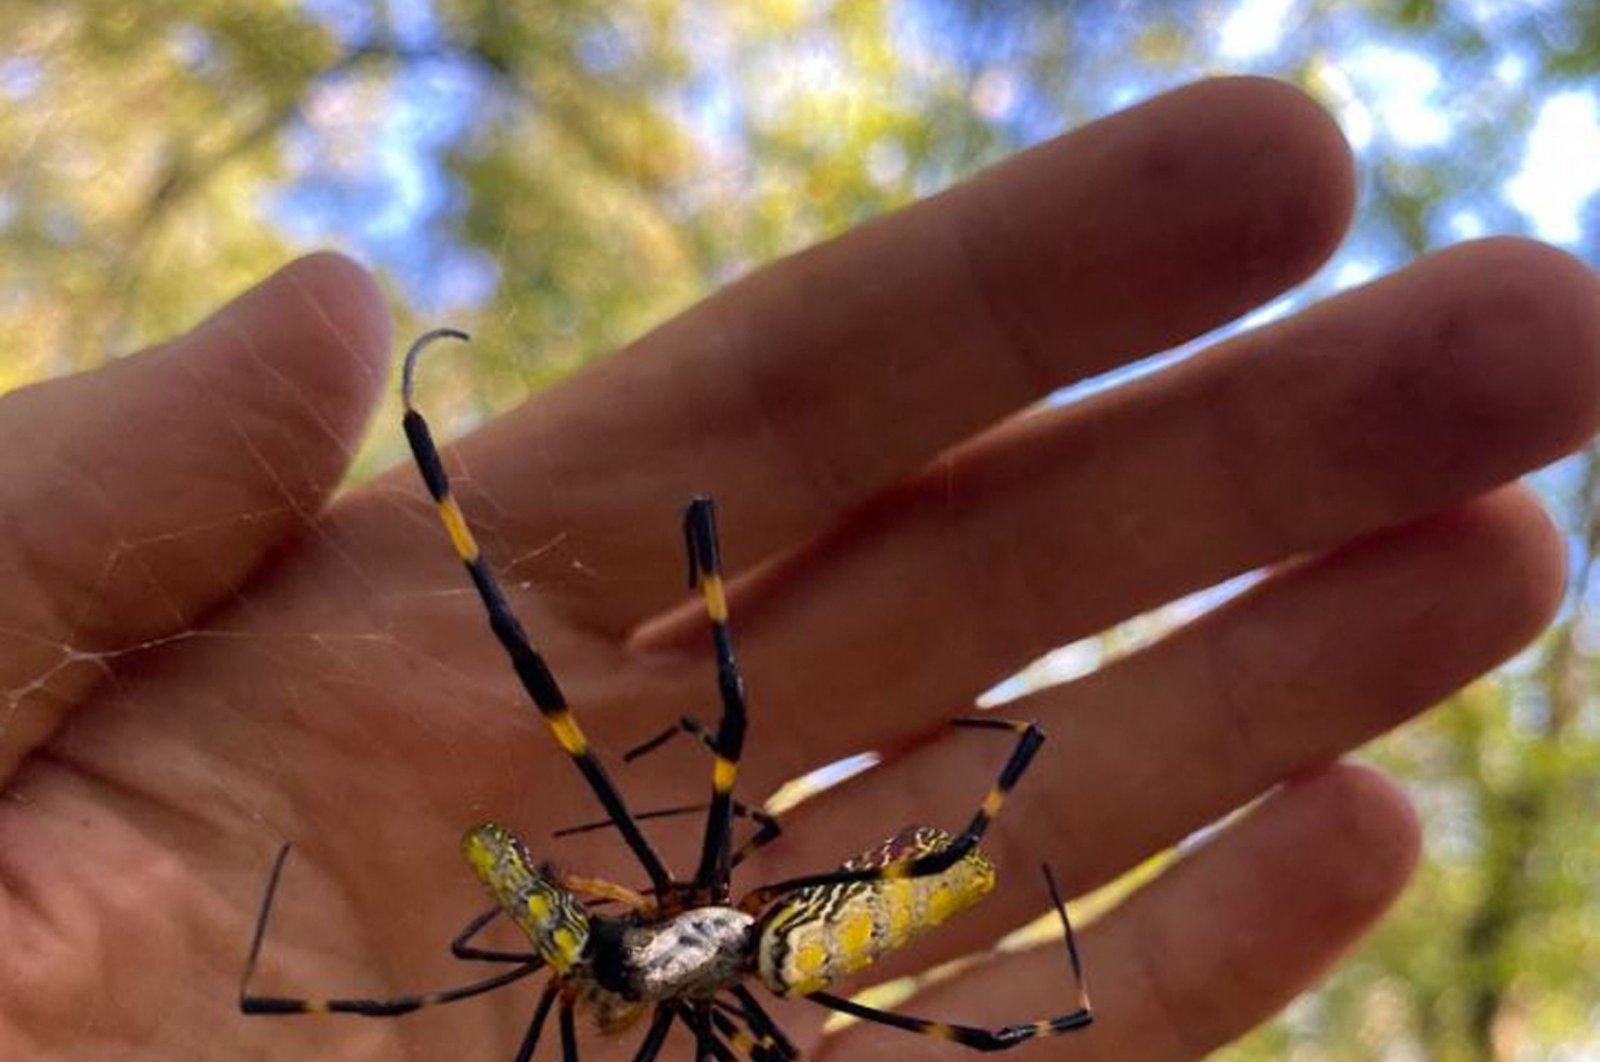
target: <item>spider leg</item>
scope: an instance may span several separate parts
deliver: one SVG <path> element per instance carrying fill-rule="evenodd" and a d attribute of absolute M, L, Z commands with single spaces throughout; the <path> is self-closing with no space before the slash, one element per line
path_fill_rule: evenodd
<path fill-rule="evenodd" d="M 665 745 L 681 733 L 693 734 L 707 749 L 716 752 L 715 739 L 706 724 L 691 716 L 683 716 L 675 724 L 666 730 L 624 753 L 623 760 L 628 763 L 652 753 Z"/>
<path fill-rule="evenodd" d="M 694 1033 L 696 1040 L 696 1062 L 715 1062 L 713 1049 L 714 1035 L 710 1027 L 709 1017 L 710 1009 L 708 1004 L 701 1002 L 694 1005 L 695 1020 Z"/>
<path fill-rule="evenodd" d="M 728 608 L 715 523 L 715 504 L 710 498 L 694 498 L 684 514 L 684 531 L 690 583 L 703 596 L 715 651 L 722 713 L 712 744 L 714 753 L 712 794 L 700 860 L 693 882 L 716 902 L 727 901 L 731 871 L 732 795 L 745 738 L 747 717 L 743 680 L 735 657 L 728 622 Z"/>
<path fill-rule="evenodd" d="M 656 909 L 655 902 L 626 887 L 601 879 L 561 873 L 559 880 L 560 885 L 578 896 L 621 904 L 640 914 L 653 914 Z"/>
<path fill-rule="evenodd" d="M 682 816 L 704 811 L 710 806 L 707 802 L 656 809 L 635 814 L 635 819 L 641 822 Z M 615 827 L 609 818 L 557 829 L 550 835 L 557 839 Z"/>
<path fill-rule="evenodd" d="M 1077 986 L 1076 1008 L 1062 1015 L 990 1029 L 935 1021 L 871 1007 L 823 992 L 809 994 L 805 998 L 825 1007 L 866 1021 L 895 1027 L 921 1035 L 952 1041 L 979 1051 L 997 1051 L 1008 1050 L 1034 1038 L 1060 1035 L 1086 1028 L 1092 1024 L 1094 1016 L 1073 929 L 1052 870 L 1046 865 L 1043 869 L 1052 902 L 1062 923 L 1070 970 Z"/>
<path fill-rule="evenodd" d="M 744 842 L 734 852 L 731 859 L 731 867 L 738 867 L 751 855 L 777 840 L 783 833 L 779 819 L 770 813 L 757 809 L 749 809 L 749 815 L 757 824 L 758 830 Z M 739 811 L 739 805 L 735 805 L 735 812 Z"/>
<path fill-rule="evenodd" d="M 472 947 L 468 942 L 486 927 L 496 917 L 503 913 L 503 908 L 496 907 L 477 916 L 450 942 L 450 949 L 453 956 L 459 960 L 504 963 L 526 963 L 540 959 L 535 952 L 510 952 Z"/>
<path fill-rule="evenodd" d="M 732 807 L 734 818 L 748 818 L 757 824 L 757 831 L 733 852 L 730 866 L 737 867 L 755 851 L 775 841 L 783 833 L 778 818 L 765 811 L 734 801 Z M 707 803 L 696 803 L 635 814 L 637 822 L 683 816 L 705 811 L 711 806 Z M 614 828 L 614 824 L 607 818 L 557 830 L 551 834 L 556 839 L 603 829 Z"/>
<path fill-rule="evenodd" d="M 712 1026 L 712 1004 L 702 1000 L 691 1005 L 681 1005 L 680 1014 L 696 1038 L 696 1062 L 739 1062 L 737 1056 L 717 1035 Z"/>
<path fill-rule="evenodd" d="M 683 716 L 676 724 L 624 753 L 624 762 L 630 762 L 655 752 L 679 734 L 689 733 L 716 756 L 717 752 L 716 738 L 707 724 L 692 716 Z M 734 817 L 749 817 L 758 824 L 758 831 L 732 852 L 729 869 L 735 868 L 756 851 L 777 839 L 783 832 L 776 816 L 733 800 L 732 810 Z M 679 816 L 712 809 L 713 805 L 708 803 L 679 806 L 642 813 L 635 816 L 638 821 Z M 613 825 L 608 819 L 559 830 L 552 835 L 558 838 L 609 827 Z"/>
<path fill-rule="evenodd" d="M 531 962 L 489 979 L 446 990 L 384 998 L 302 998 L 249 995 L 242 985 L 239 1003 L 241 1012 L 248 1015 L 316 1013 L 345 1013 L 377 1018 L 395 1017 L 428 1007 L 455 1002 L 493 991 L 539 971 L 543 968 L 542 962 Z"/>
<path fill-rule="evenodd" d="M 639 861 L 658 893 L 664 894 L 673 885 L 669 873 L 631 815 L 624 800 L 595 755 L 542 655 L 531 645 L 523 627 L 512 612 L 501 588 L 485 561 L 464 516 L 452 494 L 445 468 L 427 423 L 413 404 L 413 376 L 417 358 L 428 345 L 441 338 L 467 339 L 465 333 L 450 329 L 437 329 L 416 339 L 406 356 L 402 375 L 403 428 L 420 474 L 454 546 L 467 571 L 485 609 L 491 629 L 508 656 L 519 680 L 550 728 L 561 747 L 573 761 Z"/>
<path fill-rule="evenodd" d="M 561 1000 L 560 1019 L 560 1031 L 563 1062 L 579 1062 L 578 1045 L 575 1025 L 573 999 L 565 995 Z"/>
<path fill-rule="evenodd" d="M 804 1062 L 803 1056 L 798 1053 L 786 1053 L 768 1037 L 743 1029 L 721 1008 L 712 1013 L 713 1022 L 736 1053 L 747 1062 Z M 742 1011 L 733 1010 L 742 1018 L 748 1019 Z"/>
<path fill-rule="evenodd" d="M 658 1006 L 646 1035 L 633 1062 L 656 1062 L 676 1014 L 672 1008 L 664 1004 Z"/>
<path fill-rule="evenodd" d="M 241 1012 L 247 1014 L 345 1013 L 371 1017 L 393 1017 L 427 1007 L 454 1002 L 492 991 L 539 971 L 545 964 L 536 957 L 494 977 L 449 989 L 385 998 L 301 998 L 251 995 L 248 990 L 258 962 L 275 897 L 291 847 L 286 844 L 280 848 L 271 871 L 253 932 L 251 943 L 241 981 L 238 1001 Z"/>
<path fill-rule="evenodd" d="M 752 913 L 760 910 L 779 897 L 799 889 L 828 885 L 905 879 L 939 874 L 962 859 L 975 848 L 1001 810 L 1008 795 L 1028 766 L 1046 737 L 1035 723 L 982 717 L 956 720 L 954 725 L 985 729 L 1005 729 L 1018 734 L 1018 740 L 995 782 L 965 829 L 946 847 L 938 851 L 882 866 L 827 872 L 794 878 L 754 889 L 739 902 L 740 909 Z"/>
<path fill-rule="evenodd" d="M 804 997 L 830 1009 L 850 1015 L 863 1021 L 895 1027 L 920 1035 L 953 1042 L 984 1052 L 1008 1050 L 1037 1037 L 1059 1035 L 1088 1027 L 1093 1021 L 1092 1011 L 1080 1009 L 1058 1017 L 991 1029 L 940 1022 L 870 1007 L 827 993 L 816 993 Z"/>
<path fill-rule="evenodd" d="M 522 1042 L 513 1062 L 530 1062 L 538 1045 L 544 1026 L 558 994 L 558 985 L 553 981 L 545 989 Z"/>
<path fill-rule="evenodd" d="M 737 984 L 730 990 L 740 1003 L 746 1021 L 765 1046 L 775 1049 L 779 1058 L 786 1060 L 801 1060 L 803 1056 L 799 1049 L 761 1005 L 753 993 L 742 984 Z"/>

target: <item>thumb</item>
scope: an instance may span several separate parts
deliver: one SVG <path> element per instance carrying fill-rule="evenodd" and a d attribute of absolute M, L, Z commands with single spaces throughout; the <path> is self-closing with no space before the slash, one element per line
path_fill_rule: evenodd
<path fill-rule="evenodd" d="M 389 324 L 381 296 L 365 271 L 339 256 L 317 255 L 293 263 L 222 309 L 188 335 L 88 373 L 23 389 L 0 399 L 0 779 L 49 736 L 116 655 L 185 630 L 247 577 L 277 543 L 315 517 L 342 478 L 385 377 Z"/>

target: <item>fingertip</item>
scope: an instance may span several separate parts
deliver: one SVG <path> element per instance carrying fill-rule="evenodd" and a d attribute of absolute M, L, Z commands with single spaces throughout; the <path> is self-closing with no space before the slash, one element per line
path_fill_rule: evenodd
<path fill-rule="evenodd" d="M 337 253 L 323 252 L 295 260 L 228 303 L 194 330 L 164 350 L 164 357 L 182 359 L 181 372 L 197 385 L 206 408 L 228 420 L 233 431 L 257 438 L 256 451 L 285 458 L 281 467 L 261 469 L 289 492 L 297 507 L 315 510 L 343 477 L 387 378 L 391 326 L 385 301 L 370 273 L 353 261 Z"/>
<path fill-rule="evenodd" d="M 1454 447 L 1440 452 L 1451 462 L 1482 461 L 1486 452 L 1499 459 L 1493 472 L 1505 480 L 1580 447 L 1600 426 L 1600 287 L 1584 263 L 1551 246 L 1518 237 L 1496 237 L 1453 246 L 1371 287 L 1385 293 L 1385 312 L 1396 333 L 1408 328 L 1407 349 L 1412 352 L 1394 378 L 1396 411 L 1421 419 L 1437 407 L 1442 427 L 1455 426 Z"/>
<path fill-rule="evenodd" d="M 1252 75 L 1212 78 L 1177 91 L 1186 105 L 1205 115 L 1225 114 L 1231 117 L 1214 149 L 1220 164 L 1231 170 L 1239 184 L 1257 193 L 1249 220 L 1252 242 L 1275 253 L 1274 267 L 1280 275 L 1302 280 L 1323 263 L 1343 239 L 1353 213 L 1355 197 L 1354 158 L 1334 117 L 1306 92 L 1285 81 Z"/>
<path fill-rule="evenodd" d="M 371 274 L 353 260 L 335 252 L 320 251 L 292 261 L 223 306 L 190 334 L 209 341 L 224 340 L 215 346 L 220 356 L 236 358 L 243 354 L 269 357 L 273 368 L 303 384 L 308 395 L 324 396 L 319 403 L 331 408 L 368 406 L 385 381 L 390 357 L 390 319 L 385 299 Z"/>
<path fill-rule="evenodd" d="M 367 370 L 370 377 L 381 380 L 385 376 L 390 359 L 391 323 L 386 300 L 373 275 L 356 261 L 335 251 L 318 251 L 292 262 L 272 278 L 292 284 L 306 302 L 307 308 L 331 334 L 333 341 Z"/>
<path fill-rule="evenodd" d="M 188 334 L 147 353 L 11 394 L 0 418 L 0 516 L 11 530 L 6 558 L 9 592 L 0 608 L 0 627 L 28 635 L 7 640 L 0 676 L 9 688 L 41 692 L 20 698 L 0 738 L 0 776 L 55 733 L 68 712 L 102 675 L 95 667 L 66 672 L 59 663 L 62 645 L 87 653 L 138 645 L 185 628 L 232 596 L 264 559 L 321 512 L 346 470 L 382 383 L 388 335 L 382 302 L 365 271 L 336 255 L 319 255 L 293 263 L 239 297 Z"/>
<path fill-rule="evenodd" d="M 1214 285 L 1229 277 L 1236 290 L 1235 314 L 1249 309 L 1306 279 L 1332 254 L 1348 227 L 1354 204 L 1353 156 L 1336 124 L 1323 108 L 1297 88 L 1282 81 L 1248 76 L 1216 78 L 1186 86 L 1141 105 L 1147 127 L 1159 133 L 1136 142 L 1142 154 L 1142 180 L 1152 196 L 1180 193 L 1186 188 L 1208 189 L 1208 202 L 1183 202 L 1189 218 L 1168 230 L 1170 266 L 1159 266 L 1159 248 L 1149 249 L 1147 270 L 1185 268 Z"/>
<path fill-rule="evenodd" d="M 1303 835 L 1320 837 L 1313 860 L 1328 872 L 1313 865 L 1309 870 L 1317 878 L 1338 883 L 1339 888 L 1326 890 L 1327 901 L 1340 905 L 1345 924 L 1368 924 L 1388 909 L 1413 877 L 1421 855 L 1422 833 L 1417 812 L 1402 788 L 1380 771 L 1364 764 L 1340 761 L 1288 782 L 1277 798 L 1285 809 L 1313 824 Z"/>
<path fill-rule="evenodd" d="M 1568 574 L 1566 541 L 1550 513 L 1532 490 L 1519 483 L 1511 483 L 1469 501 L 1452 515 L 1476 563 L 1463 564 L 1464 569 L 1479 571 L 1495 588 L 1494 605 L 1505 639 L 1504 656 L 1516 651 L 1542 632 L 1553 620 L 1564 597 Z"/>

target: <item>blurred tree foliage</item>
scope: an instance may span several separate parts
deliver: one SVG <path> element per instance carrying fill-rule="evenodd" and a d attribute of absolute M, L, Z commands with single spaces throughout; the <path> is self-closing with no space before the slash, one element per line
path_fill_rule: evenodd
<path fill-rule="evenodd" d="M 481 334 L 475 358 L 431 369 L 430 402 L 459 411 L 456 430 L 517 400 L 531 386 L 627 340 L 731 276 L 937 189 L 1024 144 L 1203 73 L 1250 70 L 1297 80 L 1339 113 L 1361 156 L 1363 205 L 1347 248 L 1297 299 L 1322 294 L 1477 231 L 1528 231 L 1530 222 L 1505 197 L 1543 103 L 1554 92 L 1592 88 L 1600 61 L 1600 7 L 1580 0 L 1505 5 L 1477 0 L 1249 3 L 1220 0 L 543 0 L 535 5 L 479 0 L 7 0 L 0 19 L 0 387 L 82 367 L 178 330 L 309 243 L 336 245 L 363 257 L 392 286 L 403 335 L 423 319 L 463 324 Z M 1397 915 L 1335 977 L 1225 1058 L 1500 1060 L 1571 1057 L 1600 1038 L 1600 738 L 1594 572 L 1600 461 L 1591 453 L 1550 470 L 1539 480 L 1568 531 L 1578 572 L 1562 620 L 1532 652 L 1372 753 L 1407 780 L 1427 819 L 1428 860 Z M 1446 132 L 1408 133 L 1386 110 L 1404 81 L 1448 120 Z M 1240 7 L 1278 15 L 1268 44 L 1240 46 Z M 1596 262 L 1597 211 L 1591 199 L 1579 250 Z M 368 461 L 388 460 L 396 440 L 382 439 Z"/>

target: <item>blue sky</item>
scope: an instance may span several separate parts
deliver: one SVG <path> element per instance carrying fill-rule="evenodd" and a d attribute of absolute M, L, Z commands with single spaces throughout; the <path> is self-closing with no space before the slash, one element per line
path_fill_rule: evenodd
<path fill-rule="evenodd" d="M 460 205 L 439 161 L 444 150 L 470 132 L 492 89 L 480 70 L 459 59 L 410 63 L 389 86 L 384 107 L 357 106 L 350 95 L 371 89 L 355 82 L 324 84 L 291 140 L 292 183 L 275 203 L 270 216 L 302 242 L 350 246 L 400 279 L 408 295 L 424 313 L 471 307 L 491 298 L 497 277 L 492 259 L 455 241 L 447 220 Z M 1453 150 L 1462 91 L 1452 80 L 1461 61 L 1419 50 L 1416 38 L 1389 38 L 1377 27 L 1355 20 L 1334 29 L 1338 47 L 1306 64 L 1313 88 L 1331 106 L 1357 153 L 1371 158 L 1416 156 Z M 1451 212 L 1444 239 L 1466 239 L 1492 231 L 1520 230 L 1580 252 L 1594 243 L 1594 194 L 1600 186 L 1600 109 L 1591 86 L 1573 84 L 1536 101 L 1537 113 L 1516 173 L 1498 187 L 1481 189 Z M 1194 5 L 1206 63 L 1156 70 L 1133 62 L 1084 93 L 1096 111 L 1108 111 L 1198 74 L 1231 71 L 1273 72 L 1300 57 L 1298 30 L 1309 6 L 1304 0 L 1244 0 Z M 1000 55 L 976 55 L 966 35 L 951 32 L 951 14 L 939 0 L 910 0 L 898 11 L 898 31 L 907 50 L 924 50 L 929 62 L 980 62 L 987 68 L 974 82 L 973 106 L 1024 139 L 1036 139 L 1058 130 L 1060 121 L 1031 103 Z M 732 80 L 722 74 L 717 34 L 698 24 L 700 72 L 678 106 L 722 165 L 750 100 L 739 99 Z M 1350 286 L 1394 265 L 1403 253 L 1377 233 L 1358 231 L 1324 278 L 1324 287 Z M 1518 38 L 1510 34 L 1473 106 L 1522 99 L 1533 66 Z M 440 44 L 443 29 L 429 0 L 395 0 L 387 6 L 401 45 L 419 48 Z M 370 5 L 362 0 L 303 0 L 347 42 L 371 37 Z M 1482 28 L 1499 31 L 1513 6 L 1480 0 L 1457 5 Z M 798 42 L 804 61 L 791 69 L 823 77 L 837 56 Z M 1084 30 L 1098 48 L 1110 47 L 1128 28 L 1111 21 Z M 596 48 L 592 63 L 604 63 L 605 50 Z"/>

